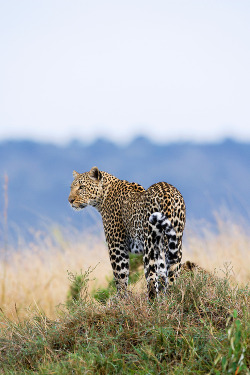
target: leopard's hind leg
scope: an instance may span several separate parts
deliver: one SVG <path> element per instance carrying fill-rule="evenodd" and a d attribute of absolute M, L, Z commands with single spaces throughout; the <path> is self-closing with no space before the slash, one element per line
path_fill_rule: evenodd
<path fill-rule="evenodd" d="M 143 257 L 144 267 L 144 271 L 147 283 L 148 295 L 150 300 L 154 299 L 158 295 L 159 287 L 159 270 L 166 267 L 161 256 L 160 252 L 160 248 L 161 236 L 157 234 L 153 226 L 148 222 L 146 231 L 147 235 L 145 236 L 144 243 L 144 253 Z M 161 276 L 166 278 L 166 273 Z"/>
<path fill-rule="evenodd" d="M 165 255 L 166 263 L 166 286 L 173 283 L 176 276 L 178 276 L 181 265 L 182 251 L 182 234 L 176 232 L 171 223 L 169 219 L 163 214 L 159 212 L 155 212 L 150 216 L 149 220 L 157 234 L 155 235 L 161 235 L 161 236 L 165 234 L 167 238 L 168 248 Z"/>
<path fill-rule="evenodd" d="M 165 292 L 167 285 L 167 277 L 166 258 L 163 249 L 164 240 L 163 233 L 164 228 L 160 226 L 156 226 L 154 221 L 149 220 L 145 231 L 147 234 L 144 240 L 144 270 L 147 283 L 148 291 L 149 298 L 152 299 L 156 297 L 159 292 Z"/>

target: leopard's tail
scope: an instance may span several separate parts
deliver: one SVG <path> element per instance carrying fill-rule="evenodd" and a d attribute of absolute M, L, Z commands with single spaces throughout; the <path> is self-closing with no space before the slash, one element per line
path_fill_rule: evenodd
<path fill-rule="evenodd" d="M 170 221 L 167 217 L 167 216 L 159 212 L 154 212 L 149 218 L 149 222 L 153 225 L 155 229 L 158 234 L 165 232 L 166 235 L 168 239 L 169 252 L 170 251 L 174 253 L 178 250 L 176 232 L 173 227 Z"/>

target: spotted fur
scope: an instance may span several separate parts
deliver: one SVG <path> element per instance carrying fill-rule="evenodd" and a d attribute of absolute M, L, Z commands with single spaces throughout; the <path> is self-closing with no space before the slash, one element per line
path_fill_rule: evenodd
<path fill-rule="evenodd" d="M 175 187 L 165 182 L 160 182 L 153 185 L 146 190 L 138 184 L 119 179 L 106 172 L 99 171 L 97 167 L 93 167 L 89 172 L 81 173 L 73 172 L 74 180 L 71 186 L 71 191 L 68 199 L 73 208 L 80 209 L 90 205 L 96 208 L 101 214 L 113 272 L 118 292 L 123 293 L 127 290 L 129 271 L 129 252 L 138 253 L 143 253 L 144 270 L 148 288 L 149 298 L 153 298 L 161 291 L 165 291 L 169 284 L 173 283 L 180 270 L 182 254 L 182 237 L 185 224 L 185 205 L 182 195 Z"/>

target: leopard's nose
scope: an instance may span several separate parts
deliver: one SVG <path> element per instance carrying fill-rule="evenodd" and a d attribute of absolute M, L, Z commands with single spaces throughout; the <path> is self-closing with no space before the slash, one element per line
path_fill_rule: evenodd
<path fill-rule="evenodd" d="M 74 201 L 74 200 L 70 195 L 68 199 L 68 200 L 71 205 Z"/>

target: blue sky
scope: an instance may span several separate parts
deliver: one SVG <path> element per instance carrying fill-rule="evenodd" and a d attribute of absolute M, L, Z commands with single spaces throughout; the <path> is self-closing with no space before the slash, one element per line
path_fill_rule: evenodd
<path fill-rule="evenodd" d="M 122 143 L 142 134 L 160 142 L 185 140 L 200 141 L 213 141 L 228 137 L 250 141 L 250 1 L 230 0 L 172 0 L 132 0 L 121 1 L 81 0 L 68 1 L 62 0 L 0 0 L 0 140 L 14 138 L 27 138 L 41 141 L 66 142 L 73 138 L 88 142 L 98 137 L 105 137 Z"/>

